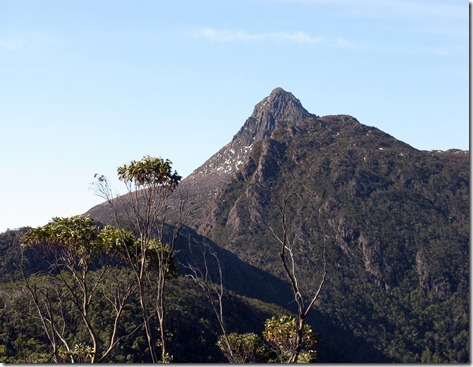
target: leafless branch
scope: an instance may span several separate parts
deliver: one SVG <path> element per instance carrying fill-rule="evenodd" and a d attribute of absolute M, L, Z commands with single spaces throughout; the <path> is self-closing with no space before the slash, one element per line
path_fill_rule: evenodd
<path fill-rule="evenodd" d="M 213 311 L 221 330 L 226 349 L 227 357 L 231 363 L 236 363 L 237 361 L 235 357 L 233 349 L 230 342 L 224 318 L 223 298 L 224 294 L 223 279 L 223 274 L 220 262 L 218 256 L 214 252 L 210 252 L 210 254 L 214 259 L 217 265 L 218 273 L 218 279 L 216 282 L 212 281 L 209 270 L 209 266 L 207 256 L 207 251 L 204 244 L 202 250 L 202 257 L 204 265 L 203 270 L 196 266 L 188 263 L 185 267 L 193 273 L 186 275 L 186 276 L 192 279 L 203 291 L 212 307 Z"/>

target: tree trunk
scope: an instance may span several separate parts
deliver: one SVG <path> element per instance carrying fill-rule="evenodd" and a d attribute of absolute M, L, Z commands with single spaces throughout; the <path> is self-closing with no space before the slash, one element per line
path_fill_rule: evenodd
<path fill-rule="evenodd" d="M 148 345 L 153 363 L 158 363 L 158 360 L 155 348 L 155 342 L 153 337 L 152 332 L 151 326 L 149 320 L 149 314 L 146 305 L 142 279 L 138 278 L 139 292 L 140 300 L 140 304 L 142 311 L 142 313 Z"/>

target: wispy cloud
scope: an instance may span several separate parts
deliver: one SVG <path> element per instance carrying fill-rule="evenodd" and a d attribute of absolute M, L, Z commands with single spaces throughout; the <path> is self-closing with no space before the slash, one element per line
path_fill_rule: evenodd
<path fill-rule="evenodd" d="M 253 33 L 241 30 L 226 30 L 204 27 L 192 31 L 191 34 L 194 38 L 205 39 L 212 41 L 225 43 L 226 42 L 285 42 L 301 44 L 322 45 L 349 49 L 354 50 L 367 50 L 373 48 L 365 42 L 358 42 L 345 38 L 340 37 L 336 38 L 330 38 L 322 36 L 315 36 L 303 31 L 293 32 L 279 32 L 257 33 Z"/>
<path fill-rule="evenodd" d="M 303 43 L 320 43 L 325 41 L 323 37 L 315 36 L 303 31 L 291 32 L 280 32 L 258 33 L 252 33 L 241 30 L 224 30 L 206 27 L 197 29 L 191 32 L 192 36 L 196 38 L 203 38 L 220 42 L 260 42 L 264 41 L 283 42 L 290 42 L 302 44 Z"/>
<path fill-rule="evenodd" d="M 336 37 L 314 36 L 307 32 L 283 32 L 253 33 L 242 30 L 225 30 L 207 27 L 192 30 L 189 34 L 193 37 L 199 39 L 204 39 L 215 42 L 227 43 L 236 42 L 248 43 L 267 42 L 286 42 L 321 46 L 346 49 L 352 51 L 370 51 L 386 53 L 397 53 L 408 54 L 425 53 L 435 55 L 445 55 L 449 54 L 448 48 L 440 46 L 424 47 L 416 47 L 407 45 L 371 43 L 366 41 L 359 41 L 344 37 Z"/>

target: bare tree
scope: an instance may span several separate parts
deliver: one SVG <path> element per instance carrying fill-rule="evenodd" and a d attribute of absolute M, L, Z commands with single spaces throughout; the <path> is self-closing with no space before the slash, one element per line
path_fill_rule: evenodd
<path fill-rule="evenodd" d="M 319 296 L 326 279 L 327 273 L 327 268 L 325 248 L 325 242 L 323 249 L 323 266 L 322 277 L 317 287 L 314 292 L 310 297 L 308 303 L 304 300 L 299 283 L 296 270 L 296 261 L 294 251 L 297 243 L 301 240 L 300 235 L 300 224 L 296 224 L 288 218 L 292 215 L 289 213 L 291 200 L 300 199 L 295 205 L 300 206 L 302 202 L 301 194 L 299 189 L 295 188 L 295 184 L 291 183 L 284 188 L 284 195 L 276 204 L 280 216 L 279 229 L 277 230 L 271 226 L 267 226 L 279 245 L 279 255 L 284 272 L 291 285 L 293 295 L 297 306 L 296 329 L 297 330 L 295 343 L 288 362 L 291 363 L 297 363 L 303 344 L 304 334 L 304 328 L 307 317 L 317 300 Z M 293 212 L 292 216 L 297 216 L 297 212 Z"/>
<path fill-rule="evenodd" d="M 213 281 L 209 270 L 209 266 L 207 256 L 207 250 L 204 243 L 202 249 L 203 269 L 196 265 L 188 263 L 184 266 L 192 273 L 185 275 L 192 279 L 203 291 L 213 311 L 222 332 L 220 343 L 225 355 L 230 363 L 237 363 L 241 362 L 234 352 L 232 346 L 224 319 L 223 300 L 224 293 L 222 269 L 217 254 L 210 252 L 210 256 L 214 259 L 217 265 L 218 273 L 218 281 Z"/>
<path fill-rule="evenodd" d="M 39 290 L 37 284 L 32 284 L 29 278 L 25 275 L 23 266 L 22 269 L 26 288 L 30 294 L 40 320 L 43 329 L 51 345 L 53 360 L 56 363 L 61 363 L 63 360 L 60 354 L 60 346 L 63 345 L 68 352 L 70 349 L 68 343 L 64 336 L 65 328 L 65 322 L 64 317 L 61 317 L 59 321 L 56 313 L 53 308 L 53 303 L 51 300 L 51 293 L 49 289 L 47 288 Z M 72 358 L 70 362 L 75 362 Z M 54 287 L 52 291 L 55 292 Z M 63 325 L 59 325 L 60 322 Z"/>

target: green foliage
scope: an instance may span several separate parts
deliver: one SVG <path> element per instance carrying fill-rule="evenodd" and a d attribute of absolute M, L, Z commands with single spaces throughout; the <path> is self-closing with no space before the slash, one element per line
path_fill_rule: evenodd
<path fill-rule="evenodd" d="M 289 360 L 297 348 L 297 327 L 295 318 L 287 315 L 285 315 L 278 317 L 273 317 L 265 322 L 265 329 L 263 333 L 264 338 L 276 354 L 276 358 L 273 362 L 283 363 L 289 361 Z M 310 326 L 310 325 L 305 324 L 303 334 L 303 344 L 299 355 L 298 362 L 314 362 L 316 358 L 316 351 L 311 348 L 317 343 L 317 339 Z"/>
<path fill-rule="evenodd" d="M 165 160 L 148 156 L 144 156 L 140 161 L 133 161 L 129 164 L 124 164 L 117 169 L 119 179 L 124 182 L 132 182 L 137 186 L 143 186 L 147 187 L 152 186 L 164 186 L 173 189 L 177 186 L 182 177 L 178 175 L 176 171 L 172 172 L 172 162 L 169 160 Z"/>
<path fill-rule="evenodd" d="M 47 256 L 46 251 L 52 251 L 52 253 L 70 260 L 77 258 L 82 265 L 85 261 L 89 264 L 104 254 L 126 256 L 126 249 L 132 252 L 137 240 L 131 232 L 119 229 L 108 225 L 101 229 L 89 216 L 74 216 L 67 218 L 55 218 L 45 226 L 32 229 L 28 231 L 24 237 L 22 246 L 24 249 L 38 247 L 42 250 L 42 255 Z"/>
<path fill-rule="evenodd" d="M 85 260 L 93 260 L 102 250 L 103 243 L 99 239 L 99 228 L 93 222 L 91 218 L 84 216 L 75 216 L 68 218 L 55 218 L 45 226 L 36 228 L 31 230 L 25 235 L 24 242 L 25 247 L 44 244 L 60 249 L 64 250 L 76 257 Z"/>
<path fill-rule="evenodd" d="M 265 362 L 268 360 L 267 356 L 268 352 L 261 339 L 256 333 L 246 333 L 242 334 L 234 333 L 228 334 L 228 342 L 230 346 L 231 352 L 228 347 L 224 336 L 223 335 L 218 339 L 217 345 L 222 351 L 227 359 L 235 363 L 260 363 Z"/>
<path fill-rule="evenodd" d="M 160 266 L 166 267 L 165 268 L 166 275 L 167 279 L 177 278 L 178 274 L 178 268 L 176 263 L 174 254 L 171 254 L 169 244 L 163 244 L 159 239 L 154 239 L 148 242 L 148 246 L 146 264 L 147 268 L 152 271 L 158 271 Z"/>
<path fill-rule="evenodd" d="M 64 360 L 68 360 L 72 357 L 75 363 L 85 363 L 89 362 L 92 357 L 93 351 L 93 347 L 80 343 L 75 345 L 69 350 L 64 349 L 66 348 L 61 348 L 60 353 Z"/>
<path fill-rule="evenodd" d="M 43 332 L 35 314 L 34 309 L 29 296 L 25 291 L 21 282 L 14 282 L 10 283 L 0 283 L 0 363 L 28 363 L 51 362 L 52 360 L 47 341 L 43 337 Z"/>
<path fill-rule="evenodd" d="M 106 252 L 113 253 L 115 252 L 125 257 L 127 256 L 127 251 L 132 253 L 136 244 L 137 240 L 132 232 L 121 229 L 108 225 L 102 228 L 99 234 L 99 238 L 102 243 L 103 248 Z"/>
<path fill-rule="evenodd" d="M 216 344 L 219 329 L 207 300 L 189 279 L 182 277 L 170 279 L 165 299 L 168 319 L 166 331 L 169 337 L 168 345 L 169 353 L 177 363 L 192 362 L 208 363 L 226 361 Z M 23 280 L 15 283 L 7 282 L 0 283 L 0 361 L 7 363 L 53 363 L 51 349 L 29 294 L 24 286 Z M 68 354 L 61 347 L 62 357 L 86 358 L 85 346 L 90 346 L 89 337 L 66 286 L 57 281 L 54 276 L 46 274 L 40 277 L 35 275 L 29 278 L 30 283 L 37 284 L 38 289 L 49 289 L 53 310 L 59 326 L 64 313 L 67 330 L 66 334 L 72 354 Z M 103 362 L 128 363 L 151 363 L 147 347 L 146 337 L 141 325 L 140 306 L 135 293 L 126 305 L 117 332 L 117 337 L 121 338 L 116 347 Z M 97 290 L 97 296 L 91 304 L 88 312 L 91 322 L 103 347 L 110 338 L 110 329 L 114 321 L 114 312 L 109 302 L 121 293 L 115 293 L 113 289 L 122 292 L 133 277 L 129 269 L 121 264 L 117 267 L 114 262 Z M 282 311 L 278 306 L 266 304 L 260 301 L 241 297 L 230 292 L 226 300 L 225 308 L 229 313 L 229 327 L 238 332 L 246 333 L 255 330 L 255 325 L 263 325 L 265 320 L 272 314 Z M 146 301 L 152 305 L 153 299 L 152 282 L 145 287 Z M 87 276 L 92 282 L 100 277 L 100 267 L 95 267 Z M 154 314 L 150 319 L 157 339 L 157 319 Z M 63 272 L 65 279 L 71 280 L 71 275 Z M 110 237 L 118 232 L 110 230 Z M 17 240 L 17 246 L 21 241 L 21 237 Z M 115 237 L 121 239 L 121 235 Z"/>
<path fill-rule="evenodd" d="M 119 322 L 133 289 L 133 278 L 127 276 L 125 282 L 109 276 L 116 271 L 111 266 L 110 261 L 114 256 L 123 252 L 123 248 L 137 241 L 129 233 L 108 226 L 101 230 L 89 217 L 77 216 L 69 218 L 55 218 L 45 226 L 30 230 L 24 237 L 23 249 L 32 248 L 39 257 L 49 263 L 49 272 L 34 274 L 25 278 L 25 284 L 43 327 L 44 332 L 50 342 L 54 361 L 69 360 L 75 362 L 98 362 L 107 357 L 116 345 Z M 90 311 L 100 303 L 110 314 L 110 319 L 104 317 L 94 322 Z M 99 324 L 105 320 L 109 322 L 102 325 L 104 333 L 99 333 Z M 74 338 L 78 341 L 73 348 L 69 346 Z M 69 322 L 78 317 L 76 324 Z M 103 263 L 98 260 L 108 257 Z M 75 337 L 70 336 L 74 333 Z"/>
<path fill-rule="evenodd" d="M 20 265 L 23 261 L 27 266 L 26 272 L 33 272 L 45 267 L 47 265 L 43 262 L 39 261 L 33 257 L 32 251 L 28 250 L 24 252 L 23 257 L 21 256 L 20 245 L 22 243 L 24 236 L 31 228 L 29 227 L 24 227 L 16 230 L 8 230 L 4 233 L 0 233 L 0 282 L 11 282 L 19 280 L 22 278 L 21 266 Z"/>
<path fill-rule="evenodd" d="M 273 317 L 265 321 L 265 328 L 262 334 L 264 341 L 255 333 L 232 333 L 228 335 L 228 339 L 222 334 L 216 344 L 230 362 L 239 363 L 285 363 L 289 362 L 297 347 L 297 327 L 295 318 L 287 315 L 277 317 Z M 310 326 L 305 324 L 303 335 L 303 343 L 297 361 L 299 363 L 310 363 L 316 361 L 317 353 L 313 348 L 317 343 L 317 339 Z"/>

